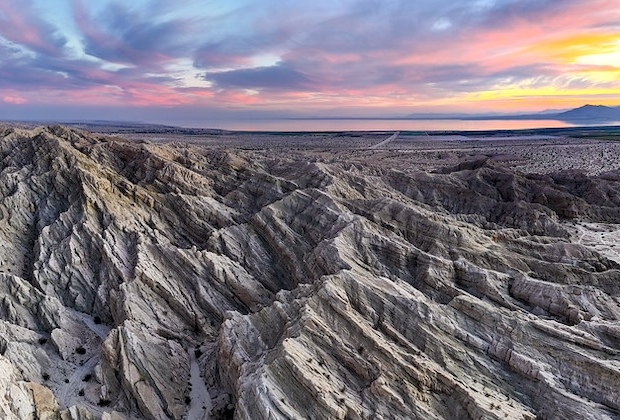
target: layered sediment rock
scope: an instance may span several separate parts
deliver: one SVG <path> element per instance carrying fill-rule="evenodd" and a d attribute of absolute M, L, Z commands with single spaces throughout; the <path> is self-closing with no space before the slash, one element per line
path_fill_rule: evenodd
<path fill-rule="evenodd" d="M 209 416 L 216 418 L 459 418 L 618 418 L 620 414 L 620 264 L 573 239 L 571 227 L 575 221 L 606 224 L 612 230 L 620 220 L 620 175 L 611 173 L 593 178 L 570 172 L 541 176 L 524 174 L 486 160 L 435 171 L 403 173 L 373 165 L 311 162 L 256 151 L 226 150 L 196 145 L 134 143 L 56 127 L 31 130 L 3 129 L 0 145 L 0 415 L 5 418 L 121 419 L 125 418 L 176 419 Z"/>

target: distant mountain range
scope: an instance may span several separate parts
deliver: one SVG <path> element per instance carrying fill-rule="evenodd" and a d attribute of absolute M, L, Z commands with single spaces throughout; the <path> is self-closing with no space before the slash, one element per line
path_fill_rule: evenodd
<path fill-rule="evenodd" d="M 589 105 L 589 104 L 570 110 L 549 110 L 531 114 L 517 114 L 513 115 L 501 114 L 477 114 L 455 113 L 415 113 L 403 116 L 364 117 L 346 116 L 337 116 L 327 117 L 323 116 L 303 117 L 289 117 L 286 119 L 301 120 L 556 120 L 577 123 L 603 123 L 620 122 L 620 107 L 611 107 L 600 105 Z"/>
<path fill-rule="evenodd" d="M 610 107 L 599 105 L 584 105 L 584 106 L 564 112 L 555 115 L 555 119 L 570 121 L 620 121 L 620 107 Z"/>
<path fill-rule="evenodd" d="M 556 120 L 572 122 L 620 122 L 620 107 L 609 107 L 601 105 L 588 105 L 566 111 L 560 112 L 544 112 L 532 114 L 502 115 L 483 115 L 461 114 L 410 114 L 404 119 L 448 119 L 471 120 Z"/>

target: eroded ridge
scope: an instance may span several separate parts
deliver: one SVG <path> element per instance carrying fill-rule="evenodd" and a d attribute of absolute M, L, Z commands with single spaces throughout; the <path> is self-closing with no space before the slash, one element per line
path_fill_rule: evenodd
<path fill-rule="evenodd" d="M 447 418 L 617 418 L 620 414 L 620 300 L 620 264 L 593 244 L 583 227 L 604 225 L 614 233 L 620 220 L 620 177 L 613 173 L 590 177 L 573 171 L 542 175 L 525 174 L 486 159 L 432 172 L 401 172 L 375 164 L 325 163 L 296 158 L 295 154 L 217 148 L 191 144 L 153 144 L 124 141 L 59 127 L 31 129 L 3 128 L 0 153 L 0 416 L 9 419 L 60 415 L 64 418 L 189 418 L 208 414 L 212 418 Z"/>

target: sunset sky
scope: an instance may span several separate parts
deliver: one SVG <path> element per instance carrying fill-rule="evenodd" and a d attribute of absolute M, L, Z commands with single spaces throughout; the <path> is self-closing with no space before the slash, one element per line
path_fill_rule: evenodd
<path fill-rule="evenodd" d="M 192 0 L 87 1 L 83 0 L 0 0 L 0 119 L 127 119 L 148 121 L 287 116 L 398 116 L 423 112 L 525 112 L 576 107 L 587 103 L 620 106 L 620 3 L 616 0 Z"/>

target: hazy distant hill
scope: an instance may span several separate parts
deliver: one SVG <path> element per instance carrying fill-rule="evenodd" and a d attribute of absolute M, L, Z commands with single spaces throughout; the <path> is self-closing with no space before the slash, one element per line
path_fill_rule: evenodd
<path fill-rule="evenodd" d="M 501 115 L 476 115 L 454 114 L 411 114 L 406 117 L 408 119 L 450 119 L 473 120 L 551 120 L 572 121 L 576 122 L 583 121 L 605 122 L 620 121 L 620 107 L 609 107 L 601 105 L 585 105 L 581 107 L 562 112 L 549 112 L 549 111 L 533 114 Z"/>
<path fill-rule="evenodd" d="M 607 121 L 620 121 L 620 108 L 616 107 L 609 107 L 601 105 L 584 105 L 584 106 L 558 114 L 554 117 L 561 120 L 578 121 L 584 120 Z"/>

